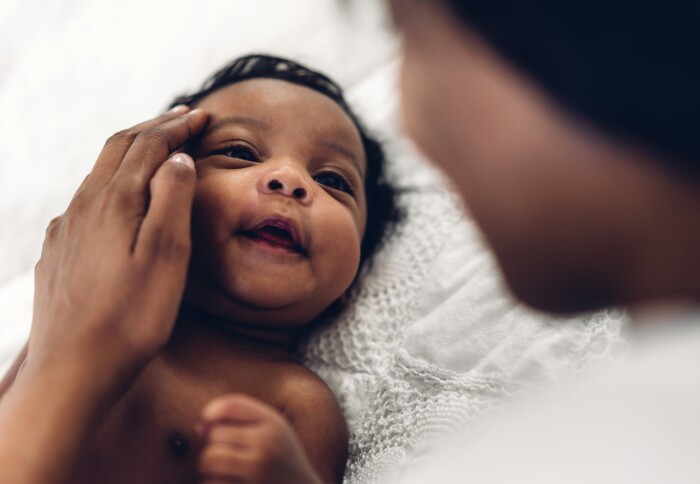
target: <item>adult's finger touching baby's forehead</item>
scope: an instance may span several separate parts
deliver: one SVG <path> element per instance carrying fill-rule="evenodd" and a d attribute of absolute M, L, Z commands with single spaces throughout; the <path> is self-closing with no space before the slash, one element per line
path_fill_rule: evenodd
<path fill-rule="evenodd" d="M 102 188 L 111 181 L 118 169 L 125 155 L 139 134 L 152 128 L 183 115 L 190 110 L 188 106 L 177 106 L 177 107 L 157 117 L 148 120 L 118 132 L 109 137 L 97 159 L 93 168 L 88 178 L 81 187 L 80 191 L 89 191 L 98 190 Z"/>
<path fill-rule="evenodd" d="M 114 182 L 129 190 L 140 192 L 146 189 L 155 172 L 169 156 L 173 152 L 185 144 L 203 130 L 207 123 L 208 116 L 202 109 L 196 109 L 185 114 L 166 121 L 151 127 L 137 134 L 125 155 L 114 177 Z"/>

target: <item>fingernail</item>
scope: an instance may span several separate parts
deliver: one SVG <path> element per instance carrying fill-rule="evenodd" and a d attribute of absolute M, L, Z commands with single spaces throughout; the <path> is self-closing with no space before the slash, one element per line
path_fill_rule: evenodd
<path fill-rule="evenodd" d="M 189 110 L 189 106 L 182 104 L 175 106 L 169 110 L 169 112 L 176 113 L 183 113 Z"/>
<path fill-rule="evenodd" d="M 195 116 L 203 112 L 203 110 L 199 108 L 196 108 L 188 113 L 189 116 Z"/>
<path fill-rule="evenodd" d="M 191 157 L 188 155 L 184 153 L 178 153 L 170 158 L 168 161 L 170 162 L 183 164 L 186 165 L 191 168 L 194 169 L 194 163 Z"/>

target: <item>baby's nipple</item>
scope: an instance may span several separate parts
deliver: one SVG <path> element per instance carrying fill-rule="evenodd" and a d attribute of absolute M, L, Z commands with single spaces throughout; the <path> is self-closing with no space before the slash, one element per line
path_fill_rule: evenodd
<path fill-rule="evenodd" d="M 168 448 L 171 453 L 177 458 L 182 458 L 186 456 L 189 451 L 190 445 L 189 441 L 186 436 L 178 432 L 172 432 L 168 437 L 167 442 Z"/>

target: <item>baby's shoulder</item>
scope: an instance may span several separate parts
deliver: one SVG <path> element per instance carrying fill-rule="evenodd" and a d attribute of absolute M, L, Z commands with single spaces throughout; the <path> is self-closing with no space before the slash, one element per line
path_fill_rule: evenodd
<path fill-rule="evenodd" d="M 342 413 L 334 394 L 324 381 L 316 374 L 300 365 L 291 365 L 286 368 L 284 377 L 278 384 L 278 397 L 284 404 L 285 413 L 292 417 L 305 413 L 314 414 L 318 412 L 336 414 L 342 418 Z"/>
<path fill-rule="evenodd" d="M 335 482 L 340 482 L 343 476 L 348 449 L 348 432 L 346 422 L 340 406 L 334 394 L 322 379 L 304 367 L 300 366 L 292 371 L 280 386 L 280 399 L 283 412 L 297 433 L 312 462 L 329 471 L 321 473 Z"/>

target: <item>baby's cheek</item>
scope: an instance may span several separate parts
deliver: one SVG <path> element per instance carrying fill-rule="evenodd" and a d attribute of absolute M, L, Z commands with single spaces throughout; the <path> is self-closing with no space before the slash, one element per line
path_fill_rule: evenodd
<path fill-rule="evenodd" d="M 237 228 L 238 220 L 238 213 L 243 202 L 234 198 L 230 192 L 237 193 L 241 190 L 227 190 L 227 186 L 223 185 L 218 178 L 209 177 L 199 180 L 192 208 L 192 219 L 191 232 L 193 247 L 193 261 L 202 264 L 213 264 L 220 265 L 229 245 L 232 232 Z"/>
<path fill-rule="evenodd" d="M 348 287 L 354 278 L 358 269 L 360 256 L 361 237 L 357 226 L 355 222 L 349 215 L 345 217 L 337 217 L 333 223 L 328 223 L 325 232 L 328 238 L 327 245 L 330 249 L 329 258 L 331 268 L 329 270 L 331 278 L 336 280 L 341 287 L 341 293 Z"/>

